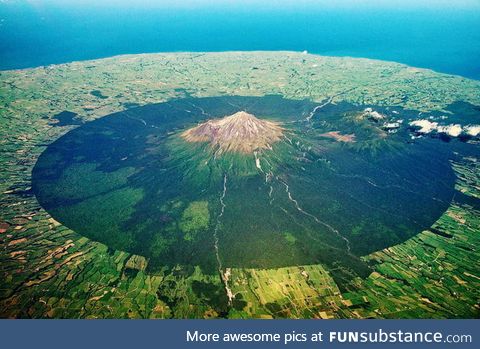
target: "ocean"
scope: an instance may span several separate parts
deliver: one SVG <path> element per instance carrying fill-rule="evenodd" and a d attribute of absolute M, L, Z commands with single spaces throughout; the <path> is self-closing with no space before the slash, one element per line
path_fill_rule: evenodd
<path fill-rule="evenodd" d="M 377 8 L 336 9 L 332 7 L 326 9 L 316 6 L 310 9 L 303 7 L 295 10 L 255 8 L 224 8 L 216 7 L 189 9 L 183 8 L 159 8 L 90 6 L 72 5 L 56 6 L 52 5 L 36 6 L 23 2 L 16 4 L 0 2 L 0 70 L 15 69 L 105 57 L 122 54 L 158 52 L 190 51 L 271 50 L 305 51 L 322 55 L 362 57 L 399 62 L 414 66 L 480 80 L 480 11 L 458 10 Z"/>

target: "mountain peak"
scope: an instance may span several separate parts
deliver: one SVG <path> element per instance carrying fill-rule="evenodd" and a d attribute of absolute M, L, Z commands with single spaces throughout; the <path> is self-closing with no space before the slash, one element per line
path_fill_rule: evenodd
<path fill-rule="evenodd" d="M 245 153 L 252 153 L 257 150 L 266 149 L 271 149 L 271 145 L 280 140 L 283 133 L 283 129 L 278 123 L 259 119 L 255 116 L 244 111 L 240 111 L 220 119 L 215 119 L 204 122 L 195 127 L 189 129 L 182 133 L 182 137 L 189 142 L 208 142 L 222 153 L 227 151 Z"/>

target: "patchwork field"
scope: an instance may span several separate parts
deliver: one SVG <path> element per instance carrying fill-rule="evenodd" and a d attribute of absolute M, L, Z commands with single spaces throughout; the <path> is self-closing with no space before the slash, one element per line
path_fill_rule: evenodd
<path fill-rule="evenodd" d="M 0 73 L 0 317 L 22 318 L 478 318 L 480 313 L 480 251 L 480 140 L 474 129 L 480 122 L 480 82 L 398 64 L 364 59 L 322 57 L 291 52 L 232 52 L 131 55 Z M 253 147 L 230 142 L 218 152 L 207 143 L 188 142 L 180 135 L 187 129 L 207 122 L 201 136 L 239 130 L 230 121 L 211 124 L 206 121 L 236 114 L 248 108 L 250 129 L 242 129 L 242 137 L 252 138 Z M 267 122 L 279 122 L 282 129 L 269 129 L 275 135 L 259 133 Z M 428 131 L 417 126 L 419 119 L 437 124 Z M 242 156 L 229 150 L 248 149 Z"/>

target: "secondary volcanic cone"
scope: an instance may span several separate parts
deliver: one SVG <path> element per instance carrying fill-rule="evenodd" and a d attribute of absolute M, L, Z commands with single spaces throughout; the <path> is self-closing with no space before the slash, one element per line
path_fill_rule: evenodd
<path fill-rule="evenodd" d="M 219 153 L 229 152 L 252 153 L 256 150 L 267 149 L 271 149 L 271 145 L 281 139 L 284 129 L 276 122 L 261 120 L 243 110 L 232 115 L 217 119 L 207 121 L 182 133 L 182 137 L 189 142 L 210 142 L 213 147 L 217 148 Z"/>

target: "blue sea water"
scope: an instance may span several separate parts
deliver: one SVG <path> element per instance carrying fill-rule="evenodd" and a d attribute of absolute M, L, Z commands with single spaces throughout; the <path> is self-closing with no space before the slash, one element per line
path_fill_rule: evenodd
<path fill-rule="evenodd" d="M 93 8 L 87 6 L 71 5 L 32 6 L 28 1 L 15 4 L 4 2 L 0 4 L 0 69 L 14 69 L 80 60 L 91 59 L 129 53 L 188 51 L 265 50 L 294 50 L 326 55 L 362 57 L 401 62 L 413 66 L 480 79 L 480 11 L 464 9 L 443 10 L 419 8 L 414 9 L 376 8 L 323 8 L 319 6 L 298 9 L 232 8 L 168 8 L 116 7 L 100 6 Z"/>

